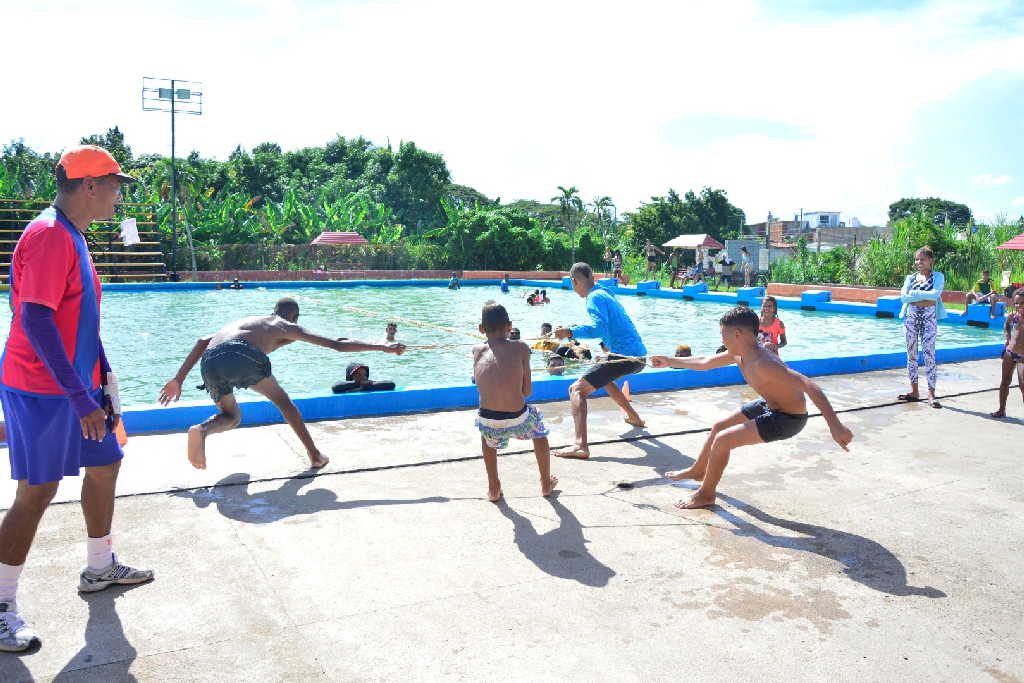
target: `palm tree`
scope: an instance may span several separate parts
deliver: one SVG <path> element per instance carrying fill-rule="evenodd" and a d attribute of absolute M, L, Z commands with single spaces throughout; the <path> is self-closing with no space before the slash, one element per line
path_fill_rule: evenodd
<path fill-rule="evenodd" d="M 562 195 L 557 195 L 549 200 L 558 203 L 563 227 L 569 230 L 572 260 L 575 264 L 575 230 L 579 217 L 583 210 L 584 206 L 578 190 L 575 186 L 566 187 L 557 186 Z"/>

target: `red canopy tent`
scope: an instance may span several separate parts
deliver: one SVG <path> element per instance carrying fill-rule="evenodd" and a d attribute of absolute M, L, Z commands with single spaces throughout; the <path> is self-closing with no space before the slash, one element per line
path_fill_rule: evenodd
<path fill-rule="evenodd" d="M 1024 250 L 1024 233 L 1023 233 L 996 247 L 997 249 L 1006 250 Z"/>
<path fill-rule="evenodd" d="M 357 232 L 324 231 L 311 242 L 312 250 L 318 263 L 317 270 L 323 270 L 327 269 L 368 268 L 369 262 L 369 255 L 363 250 L 358 250 L 354 252 L 346 247 L 357 247 L 370 244 L 367 240 Z M 321 251 L 330 247 L 329 255 Z M 345 248 L 338 252 L 337 247 Z M 324 262 L 330 262 L 329 266 Z"/>

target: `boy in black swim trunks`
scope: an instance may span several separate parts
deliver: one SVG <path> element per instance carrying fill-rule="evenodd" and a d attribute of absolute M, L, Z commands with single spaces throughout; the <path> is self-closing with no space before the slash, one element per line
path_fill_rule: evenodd
<path fill-rule="evenodd" d="M 232 391 L 237 388 L 250 388 L 264 395 L 278 408 L 306 449 L 312 468 L 321 468 L 330 461 L 316 447 L 297 408 L 272 374 L 268 354 L 295 341 L 307 342 L 342 352 L 361 351 L 382 351 L 400 355 L 406 348 L 401 343 L 373 344 L 350 340 L 330 339 L 307 331 L 296 323 L 299 316 L 299 307 L 296 301 L 288 297 L 278 300 L 272 315 L 248 317 L 232 322 L 213 335 L 199 339 L 174 378 L 165 385 L 159 395 L 160 404 L 167 405 L 180 397 L 183 383 L 196 362 L 200 362 L 204 386 L 220 411 L 201 424 L 192 426 L 188 431 L 188 459 L 196 469 L 206 469 L 205 440 L 208 435 L 233 429 L 241 421 L 241 413 Z"/>
<path fill-rule="evenodd" d="M 827 398 L 816 383 L 787 367 L 777 356 L 758 344 L 759 316 L 748 307 L 735 307 L 720 319 L 721 335 L 726 351 L 710 357 L 681 357 L 651 356 L 651 366 L 707 370 L 736 363 L 750 386 L 764 398 L 743 405 L 741 410 L 716 423 L 709 434 L 696 462 L 687 470 L 666 473 L 666 477 L 673 480 L 694 479 L 702 484 L 691 500 L 676 503 L 679 509 L 705 507 L 715 504 L 717 485 L 728 462 L 731 451 L 742 446 L 791 438 L 803 429 L 807 420 L 805 395 L 809 397 L 821 413 L 830 429 L 833 438 L 845 451 L 853 437 L 852 432 L 840 422 Z"/>

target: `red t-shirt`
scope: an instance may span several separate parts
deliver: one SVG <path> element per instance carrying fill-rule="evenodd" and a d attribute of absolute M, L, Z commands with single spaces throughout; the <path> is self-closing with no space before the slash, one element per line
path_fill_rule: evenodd
<path fill-rule="evenodd" d="M 53 208 L 46 210 L 26 227 L 14 251 L 10 269 L 12 280 L 10 295 L 13 317 L 0 371 L 0 384 L 11 389 L 35 394 L 64 395 L 63 391 L 32 347 L 21 325 L 21 303 L 39 304 L 54 310 L 54 320 L 69 360 L 74 361 L 84 287 L 81 275 L 80 260 L 75 241 L 85 239 L 76 229 L 73 235 L 57 217 Z M 101 285 L 90 257 L 88 267 L 92 274 L 96 295 L 96 313 L 93 319 L 98 328 Z M 96 390 L 100 385 L 100 366 L 97 354 L 90 390 Z"/>

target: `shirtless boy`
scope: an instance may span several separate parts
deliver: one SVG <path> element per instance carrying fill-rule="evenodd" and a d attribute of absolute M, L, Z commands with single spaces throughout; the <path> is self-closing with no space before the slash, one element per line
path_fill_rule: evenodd
<path fill-rule="evenodd" d="M 381 351 L 400 355 L 406 348 L 401 343 L 373 344 L 350 340 L 335 340 L 311 333 L 296 323 L 299 316 L 299 307 L 296 301 L 288 297 L 278 300 L 272 315 L 247 317 L 232 322 L 213 335 L 199 339 L 175 376 L 161 390 L 158 401 L 165 406 L 180 397 L 183 383 L 194 365 L 199 361 L 205 388 L 220 411 L 204 422 L 188 429 L 188 459 L 196 469 L 206 469 L 205 442 L 207 436 L 232 429 L 241 421 L 241 412 L 233 393 L 234 388 L 250 388 L 262 394 L 276 406 L 306 449 L 312 469 L 321 468 L 330 461 L 316 447 L 297 408 L 272 374 L 268 354 L 295 341 L 303 341 L 342 352 Z"/>
<path fill-rule="evenodd" d="M 1024 289 L 1019 289 L 1014 292 L 1011 304 L 1014 310 L 1007 315 L 1004 330 L 1006 341 L 1002 357 L 1002 370 L 1001 383 L 999 389 L 999 409 L 989 415 L 995 418 L 1002 418 L 1006 415 L 1005 410 L 1011 383 L 1015 368 L 1022 395 L 1024 395 L 1024 333 L 1021 328 L 1024 323 Z"/>
<path fill-rule="evenodd" d="M 708 507 L 715 503 L 717 486 L 728 463 L 731 451 L 739 447 L 791 438 L 803 429 L 807 420 L 805 393 L 820 411 L 830 429 L 833 438 L 845 451 L 853 437 L 852 432 L 840 422 L 827 398 L 816 383 L 789 368 L 775 355 L 758 344 L 759 316 L 747 307 L 735 307 L 720 319 L 721 336 L 726 351 L 710 357 L 686 357 L 650 356 L 651 366 L 708 370 L 736 363 L 749 385 L 764 398 L 743 405 L 740 411 L 716 423 L 709 434 L 696 462 L 687 470 L 666 473 L 666 477 L 673 480 L 693 479 L 702 483 L 690 500 L 677 502 L 676 507 L 682 509 Z"/>
<path fill-rule="evenodd" d="M 474 378 L 479 394 L 479 409 L 476 424 L 481 433 L 481 444 L 488 480 L 488 500 L 496 503 L 503 495 L 497 472 L 497 450 L 507 447 L 510 439 L 532 440 L 539 471 L 542 496 L 550 496 L 558 478 L 550 474 L 548 431 L 543 422 L 541 412 L 525 403 L 532 391 L 529 347 L 523 342 L 509 339 L 511 324 L 506 308 L 492 301 L 484 303 L 479 329 L 488 339 L 473 348 Z"/>

